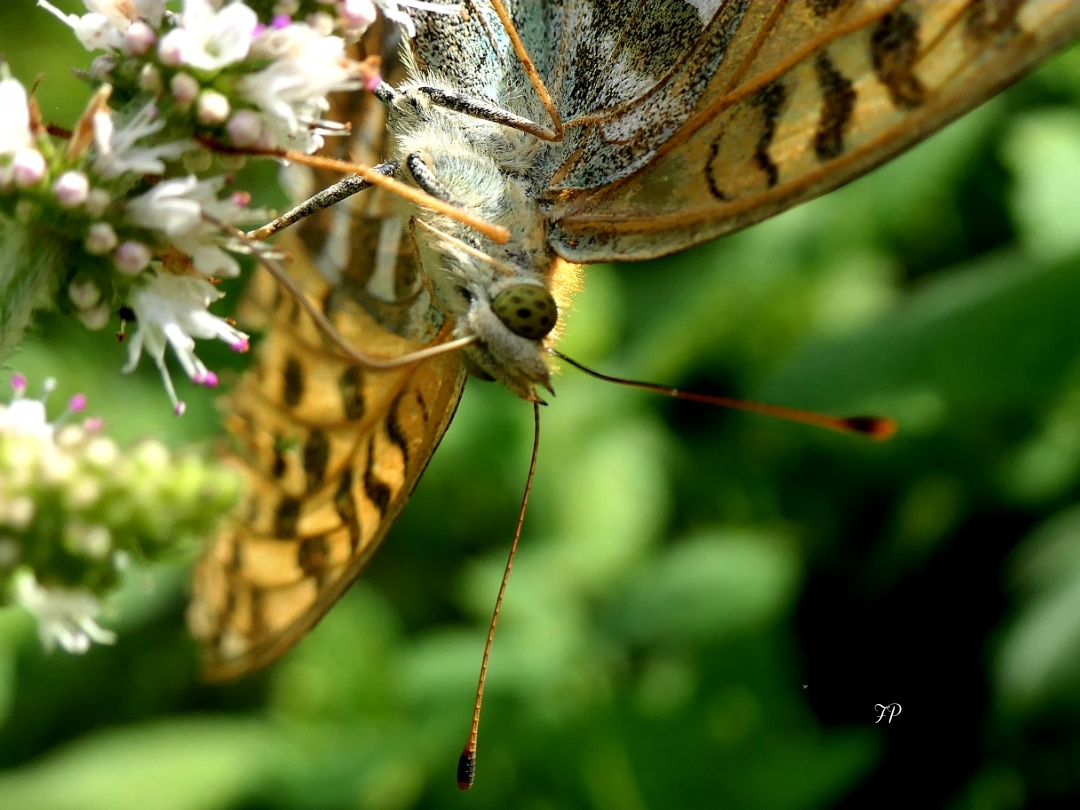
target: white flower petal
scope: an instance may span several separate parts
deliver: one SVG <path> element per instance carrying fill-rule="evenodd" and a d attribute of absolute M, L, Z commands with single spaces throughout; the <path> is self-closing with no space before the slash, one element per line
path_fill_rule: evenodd
<path fill-rule="evenodd" d="M 92 642 L 107 644 L 115 643 L 116 634 L 101 627 L 94 621 L 101 609 L 100 600 L 87 589 L 68 589 L 57 587 L 42 587 L 30 571 L 22 570 L 15 577 L 15 599 L 37 619 L 39 634 L 46 649 L 52 649 L 58 644 L 68 653 L 82 654 L 88 650 Z"/>
<path fill-rule="evenodd" d="M 185 0 L 184 10 L 181 16 L 181 26 L 189 35 L 181 52 L 183 63 L 200 70 L 214 71 L 243 60 L 248 55 L 258 20 L 256 13 L 241 2 L 235 2 L 218 11 L 206 0 Z"/>
<path fill-rule="evenodd" d="M 176 410 L 182 407 L 176 395 L 164 359 L 165 347 L 169 346 L 186 373 L 196 383 L 204 383 L 212 376 L 195 353 L 195 339 L 219 339 L 233 347 L 247 344 L 248 336 L 207 310 L 208 305 L 222 297 L 213 285 L 201 278 L 191 275 L 180 276 L 169 273 L 159 273 L 131 293 L 128 303 L 136 313 L 138 329 L 129 348 L 129 358 L 125 370 L 133 369 L 142 350 L 152 356 L 162 374 L 163 382 Z"/>
<path fill-rule="evenodd" d="M 30 127 L 28 100 L 25 89 L 18 80 L 12 78 L 0 80 L 0 156 L 13 155 L 19 151 L 33 147 L 33 139 Z"/>

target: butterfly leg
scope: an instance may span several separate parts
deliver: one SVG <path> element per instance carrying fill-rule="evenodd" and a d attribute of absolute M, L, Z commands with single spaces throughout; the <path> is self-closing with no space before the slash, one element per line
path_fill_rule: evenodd
<path fill-rule="evenodd" d="M 445 202 L 452 202 L 448 189 L 435 175 L 430 168 L 421 153 L 415 152 L 407 156 L 405 162 L 408 172 L 418 185 L 428 194 Z"/>
<path fill-rule="evenodd" d="M 358 175 L 351 175 L 320 192 L 271 222 L 248 234 L 253 240 L 262 241 L 291 225 L 319 211 L 329 207 L 359 192 L 371 187 L 370 183 Z M 373 170 L 387 177 L 394 175 L 400 168 L 398 161 L 392 161 L 372 167 Z"/>
<path fill-rule="evenodd" d="M 557 128 L 553 129 L 494 105 L 485 100 L 446 89 L 427 86 L 416 87 L 414 91 L 398 92 L 383 82 L 375 91 L 376 97 L 390 108 L 409 104 L 411 92 L 419 94 L 432 104 L 479 119 L 495 122 L 533 135 L 545 141 L 558 142 L 562 140 L 562 128 L 556 117 Z M 419 108 L 419 104 L 414 98 L 411 103 L 414 108 Z"/>
<path fill-rule="evenodd" d="M 480 119 L 490 121 L 523 131 L 549 142 L 557 142 L 562 140 L 561 126 L 556 130 L 505 110 L 480 99 L 440 88 L 425 86 L 416 89 L 425 95 L 433 104 Z"/>
<path fill-rule="evenodd" d="M 315 328 L 344 359 L 361 368 L 373 370 L 386 370 L 404 367 L 438 355 L 453 352 L 478 341 L 479 337 L 475 334 L 452 340 L 432 343 L 419 350 L 395 357 L 380 357 L 368 354 L 353 347 L 340 333 L 321 308 L 320 304 L 307 295 L 302 286 L 293 278 L 280 259 L 270 247 L 255 240 L 237 228 L 204 215 L 203 219 L 212 223 L 245 247 L 268 273 L 307 314 Z"/>

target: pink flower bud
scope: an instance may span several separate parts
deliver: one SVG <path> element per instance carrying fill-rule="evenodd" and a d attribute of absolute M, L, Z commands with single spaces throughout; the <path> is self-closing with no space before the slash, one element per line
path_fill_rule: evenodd
<path fill-rule="evenodd" d="M 78 315 L 79 320 L 90 330 L 95 331 L 102 329 L 108 323 L 111 313 L 109 307 L 104 304 L 100 304 L 93 309 L 81 311 Z"/>
<path fill-rule="evenodd" d="M 260 116 L 252 110 L 238 110 L 230 119 L 226 128 L 230 139 L 235 146 L 243 148 L 249 147 L 255 144 L 262 133 L 262 121 Z"/>
<path fill-rule="evenodd" d="M 152 47 L 156 40 L 156 36 L 152 28 L 144 22 L 137 20 L 129 26 L 125 33 L 123 47 L 125 52 L 130 55 L 143 55 Z"/>
<path fill-rule="evenodd" d="M 199 92 L 199 83 L 191 76 L 184 73 L 179 73 L 174 75 L 170 82 L 170 90 L 175 100 L 180 104 L 189 104 L 195 99 Z"/>
<path fill-rule="evenodd" d="M 114 230 L 108 223 L 98 222 L 91 225 L 89 232 L 84 243 L 86 250 L 93 255 L 104 255 L 113 250 L 118 245 L 118 239 Z"/>
<path fill-rule="evenodd" d="M 117 248 L 114 259 L 117 267 L 122 273 L 133 276 L 143 271 L 148 265 L 152 257 L 150 249 L 144 244 L 133 241 L 126 241 Z"/>
<path fill-rule="evenodd" d="M 84 173 L 77 171 L 68 171 L 61 175 L 54 184 L 53 191 L 61 206 L 67 208 L 75 208 L 83 204 L 87 199 L 89 192 L 89 181 Z"/>
<path fill-rule="evenodd" d="M 376 20 L 376 11 L 372 0 L 343 0 L 340 7 L 340 14 L 346 27 L 366 30 Z"/>
<path fill-rule="evenodd" d="M 27 387 L 27 380 L 24 374 L 20 373 L 16 373 L 12 375 L 11 382 L 12 387 L 18 397 L 24 394 Z"/>
<path fill-rule="evenodd" d="M 74 413 L 78 413 L 84 410 L 87 405 L 87 398 L 85 394 L 78 393 L 72 396 L 68 406 L 69 410 Z"/>
<path fill-rule="evenodd" d="M 43 157 L 36 149 L 22 149 L 14 154 L 12 166 L 12 174 L 15 184 L 22 188 L 27 188 L 38 184 L 45 176 L 47 168 Z"/>
<path fill-rule="evenodd" d="M 78 309 L 83 310 L 87 310 L 99 303 L 101 296 L 101 292 L 97 285 L 92 281 L 87 279 L 73 281 L 68 287 L 68 296 Z"/>
<path fill-rule="evenodd" d="M 205 90 L 199 95 L 196 112 L 197 119 L 200 123 L 210 126 L 215 126 L 226 121 L 231 111 L 228 99 L 221 93 L 211 90 Z"/>

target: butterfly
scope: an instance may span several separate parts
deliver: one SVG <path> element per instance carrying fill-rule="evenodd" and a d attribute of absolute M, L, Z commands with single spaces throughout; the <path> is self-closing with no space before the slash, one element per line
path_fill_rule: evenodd
<path fill-rule="evenodd" d="M 341 153 L 396 173 L 434 198 L 472 212 L 503 229 L 496 239 L 445 215 L 372 189 L 308 217 L 278 243 L 305 298 L 289 297 L 266 274 L 257 275 L 240 317 L 268 331 L 255 360 L 228 399 L 226 425 L 236 440 L 248 491 L 234 523 L 218 537 L 196 569 L 189 620 L 211 678 L 229 678 L 266 666 L 303 637 L 357 577 L 401 511 L 453 416 L 468 374 L 497 380 L 525 400 L 536 403 L 550 382 L 549 357 L 583 263 L 660 257 L 741 228 L 846 183 L 907 148 L 1012 82 L 1080 33 L 1080 3 L 1064 0 L 635 0 L 468 0 L 459 16 L 411 11 L 417 34 L 400 42 L 374 28 L 362 44 L 367 53 L 384 53 L 386 81 L 373 93 L 340 98 L 336 112 L 354 128 Z M 364 368 L 333 350 L 310 311 L 323 314 L 349 344 L 381 357 L 400 356 L 456 338 L 466 347 L 394 369 Z"/>

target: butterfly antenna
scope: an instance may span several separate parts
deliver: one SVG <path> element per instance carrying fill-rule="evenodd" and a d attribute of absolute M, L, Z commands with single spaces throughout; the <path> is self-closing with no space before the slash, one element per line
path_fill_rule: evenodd
<path fill-rule="evenodd" d="M 888 417 L 870 416 L 839 417 L 815 412 L 756 402 L 684 391 L 668 386 L 616 377 L 593 370 L 557 351 L 551 349 L 553 355 L 593 377 L 606 381 L 650 391 L 674 398 L 761 414 L 799 423 L 807 424 L 839 432 L 861 434 L 877 441 L 887 440 L 896 433 L 897 425 L 894 419 Z"/>
<path fill-rule="evenodd" d="M 468 790 L 472 785 L 475 777 L 476 755 L 479 722 L 491 648 L 509 577 L 515 557 L 528 503 L 536 466 L 540 437 L 540 404 L 534 401 L 534 441 L 528 474 L 512 543 L 489 627 L 481 665 L 471 726 L 467 742 L 459 759 L 457 770 L 457 783 L 460 790 Z"/>

